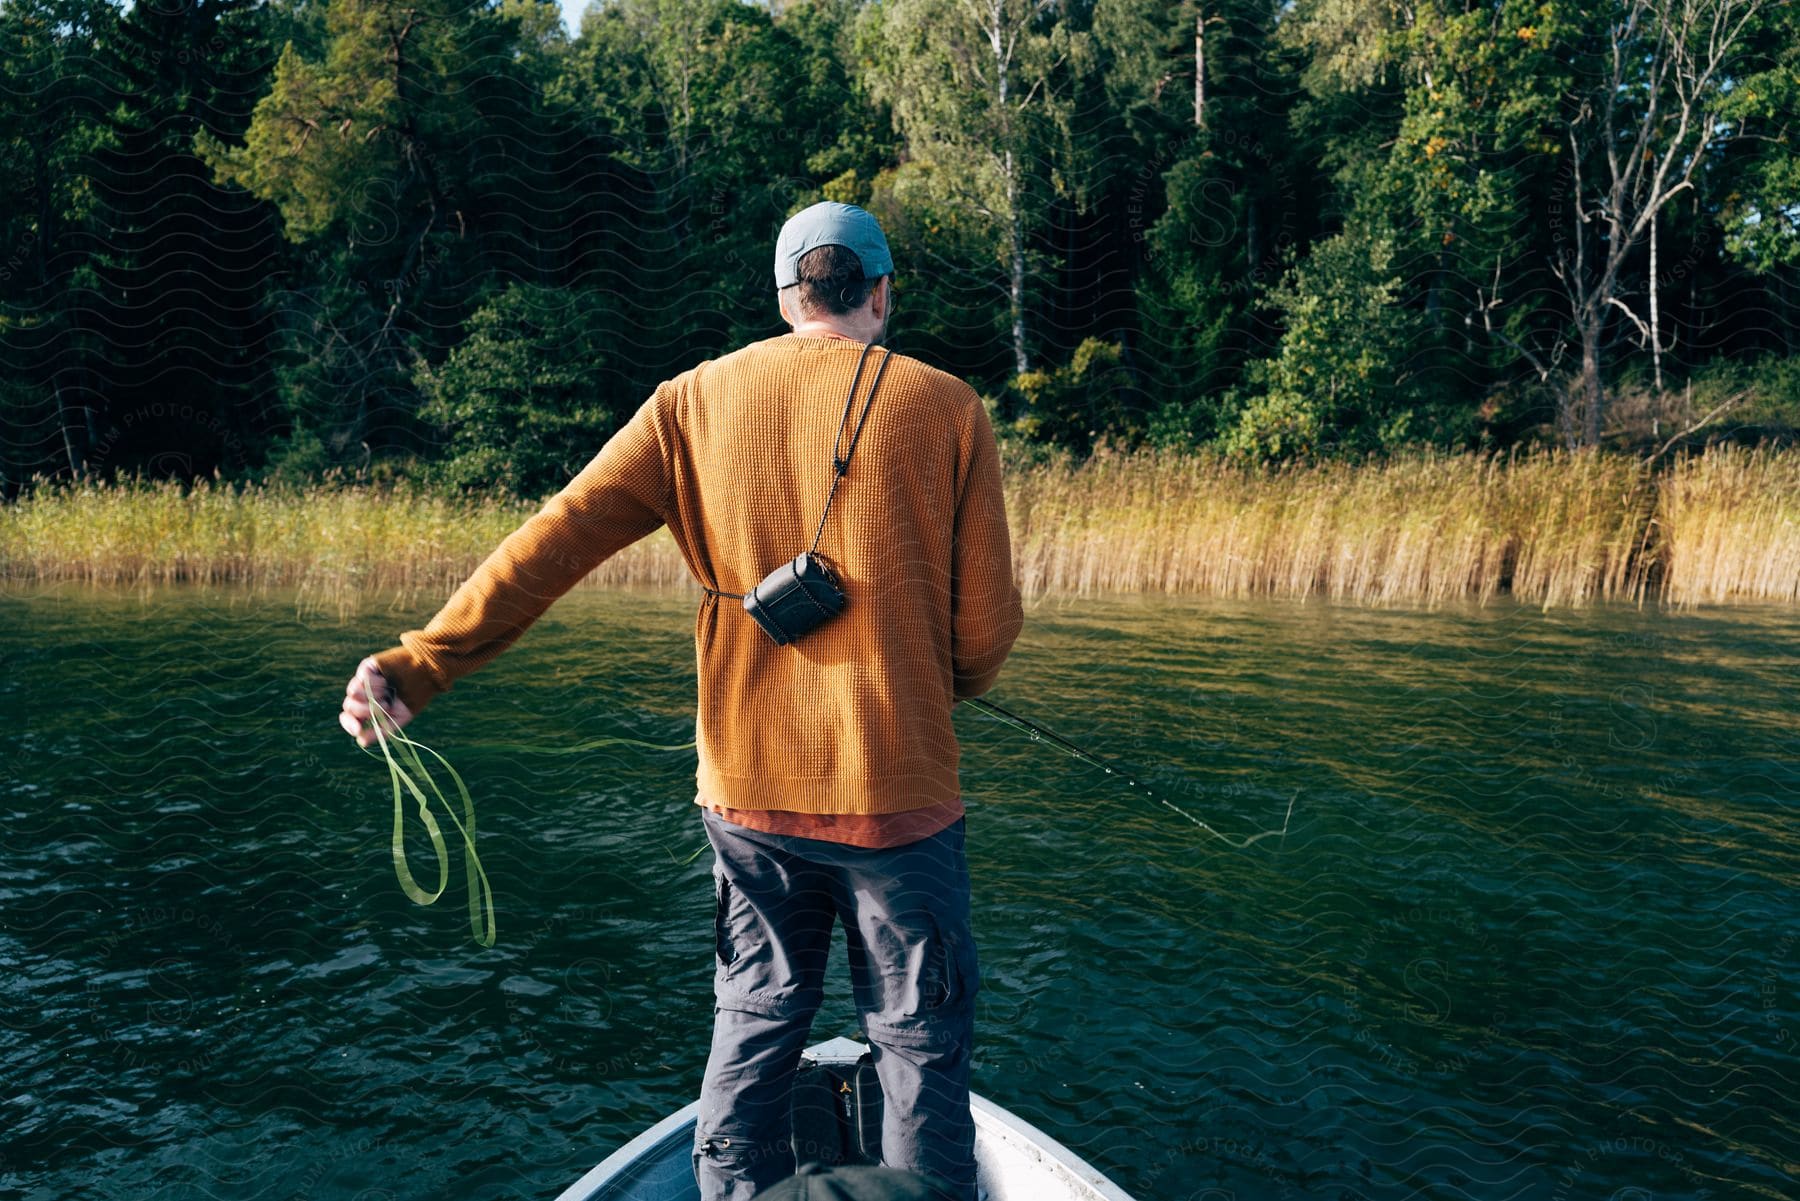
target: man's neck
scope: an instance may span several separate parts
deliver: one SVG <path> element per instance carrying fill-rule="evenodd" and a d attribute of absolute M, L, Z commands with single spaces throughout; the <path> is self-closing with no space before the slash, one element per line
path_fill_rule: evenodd
<path fill-rule="evenodd" d="M 803 337 L 832 337 L 861 343 L 868 339 L 860 338 L 829 325 L 809 322 L 794 326 L 791 331 L 794 336 Z"/>

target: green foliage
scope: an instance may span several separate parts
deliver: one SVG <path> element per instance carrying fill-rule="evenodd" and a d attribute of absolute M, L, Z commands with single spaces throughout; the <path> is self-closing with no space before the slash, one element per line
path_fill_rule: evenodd
<path fill-rule="evenodd" d="M 951 0 L 887 0 L 865 8 L 856 46 L 869 65 L 866 81 L 872 96 L 892 109 L 895 129 L 905 137 L 909 153 L 895 169 L 891 192 L 894 203 L 917 214 L 929 227 L 944 225 L 947 213 L 960 211 L 965 232 L 979 230 L 983 253 L 973 260 L 951 264 L 966 273 L 955 288 L 977 287 L 1008 305 L 1008 328 L 1016 371 L 1029 370 L 1033 346 L 1026 330 L 1026 281 L 1040 273 L 1027 245 L 1031 232 L 1041 225 L 1045 191 L 1067 190 L 1069 180 L 1052 169 L 1054 146 L 1069 137 L 1073 116 L 1068 81 L 1093 69 L 1096 51 L 1089 32 L 1047 17 L 1039 0 L 999 0 L 976 6 Z"/>
<path fill-rule="evenodd" d="M 868 182 L 863 205 L 880 221 L 896 262 L 893 338 L 910 347 L 944 347 L 944 354 L 967 353 L 974 346 L 992 348 L 1005 343 L 1008 317 L 1002 276 L 994 267 L 998 250 L 991 222 L 967 207 L 945 201 L 934 177 L 944 169 L 935 164 L 915 161 L 902 168 L 883 169 Z"/>
<path fill-rule="evenodd" d="M 893 145 L 882 108 L 869 106 L 841 60 L 855 6 L 834 0 L 797 7 L 778 25 L 764 11 L 736 0 L 615 0 L 589 9 L 558 91 L 589 126 L 602 131 L 611 157 L 632 171 L 641 194 L 627 196 L 630 246 L 621 248 L 634 288 L 660 300 L 654 341 L 680 356 L 653 366 L 664 375 L 691 365 L 694 352 L 720 353 L 754 337 L 767 336 L 779 321 L 771 279 L 773 239 L 787 215 L 821 198 L 820 185 L 848 170 L 869 178 L 892 157 Z M 710 294 L 694 296 L 698 283 L 710 287 Z"/>
<path fill-rule="evenodd" d="M 1315 246 L 1307 258 L 1290 269 L 1270 295 L 1285 316 L 1285 329 L 1277 354 L 1252 364 L 1247 378 L 1253 389 L 1223 441 L 1228 452 L 1243 457 L 1309 456 L 1329 451 L 1387 449 L 1404 443 L 1413 432 L 1407 361 L 1419 319 L 1396 303 L 1401 281 L 1391 270 L 1395 240 L 1391 230 L 1347 229 Z"/>
<path fill-rule="evenodd" d="M 1204 155 L 1178 160 L 1166 177 L 1168 207 L 1149 232 L 1150 259 L 1136 292 L 1144 329 L 1153 335 L 1146 374 L 1151 392 L 1166 398 L 1152 424 L 1155 441 L 1164 445 L 1194 444 L 1211 439 L 1221 428 L 1220 394 L 1240 372 L 1249 335 L 1252 288 L 1236 285 L 1248 274 L 1247 249 L 1241 236 L 1254 195 L 1234 182 L 1239 172 L 1218 156 Z"/>
<path fill-rule="evenodd" d="M 1790 438 L 1800 433 L 1800 356 L 1768 353 L 1752 357 L 1716 360 L 1694 374 L 1691 385 L 1691 418 L 1696 419 L 1738 397 L 1720 416 L 1715 424 L 1726 429 L 1746 430 L 1753 435 L 1767 433 Z"/>
<path fill-rule="evenodd" d="M 258 104 L 242 145 L 230 145 L 202 130 L 195 147 L 222 182 L 238 185 L 280 207 L 287 236 L 298 243 L 335 228 L 342 231 L 353 247 L 405 247 L 421 218 L 436 223 L 462 182 L 454 143 L 481 120 L 471 89 L 451 85 L 516 32 L 516 22 L 453 0 L 333 0 L 326 10 L 324 55 L 310 60 L 288 42 L 275 63 L 272 89 Z"/>
<path fill-rule="evenodd" d="M 865 180 L 896 159 L 901 148 L 888 107 L 872 96 L 856 56 L 857 26 L 864 0 L 813 0 L 789 7 L 776 30 L 792 41 L 783 61 L 786 126 L 805 133 L 811 148 L 803 166 L 811 176 L 840 178 L 847 173 Z"/>
<path fill-rule="evenodd" d="M 324 479 L 336 464 L 319 433 L 309 426 L 300 425 L 273 439 L 267 457 L 263 481 L 276 486 L 300 487 Z"/>
<path fill-rule="evenodd" d="M 1238 0 L 1160 4 L 1145 0 L 1107 0 L 1095 13 L 1095 35 L 1108 47 L 1107 87 L 1124 106 L 1133 139 L 1156 155 L 1134 174 L 1122 199 L 1144 258 L 1134 286 L 1138 336 L 1132 363 L 1152 401 L 1145 437 L 1156 445 L 1182 447 L 1210 443 L 1236 414 L 1229 390 L 1241 381 L 1248 359 L 1267 348 L 1276 336 L 1262 294 L 1284 248 L 1304 243 L 1313 220 L 1298 201 L 1328 191 L 1315 185 L 1319 150 L 1298 138 L 1286 120 L 1271 120 L 1270 97 L 1296 95 L 1299 62 L 1278 40 L 1289 19 L 1264 5 Z M 1205 17 L 1204 127 L 1196 125 L 1199 97 L 1194 72 L 1196 21 Z"/>
<path fill-rule="evenodd" d="M 1607 144 L 1588 129 L 1616 5 L 1447 0 L 1078 0 L 879 0 L 599 0 L 570 37 L 555 6 L 535 0 L 227 0 L 172 8 L 88 0 L 5 0 L 0 28 L 0 493 L 33 473 L 132 468 L 374 478 L 427 469 L 459 486 L 544 492 L 578 469 L 626 403 L 700 359 L 781 331 L 769 276 L 773 238 L 787 215 L 823 197 L 861 204 L 879 216 L 897 258 L 895 345 L 969 380 L 989 400 L 1011 456 L 1086 454 L 1098 438 L 1279 458 L 1532 438 L 1581 358 L 1558 261 L 1574 244 L 1576 157 L 1591 211 Z M 1621 263 L 1597 356 L 1613 389 L 1648 374 L 1649 296 L 1659 301 L 1664 376 L 1693 384 L 1700 413 L 1743 386 L 1756 392 L 1725 420 L 1761 429 L 1791 427 L 1789 351 L 1800 342 L 1800 157 L 1800 6 L 1761 1 L 1711 111 L 1719 146 L 1659 216 L 1657 280 L 1641 242 Z M 1651 11 L 1620 103 L 1645 104 L 1659 42 Z M 190 415 L 160 424 L 142 417 L 174 400 Z"/>
<path fill-rule="evenodd" d="M 550 259 L 535 247 L 534 215 L 573 209 L 573 197 L 558 195 L 555 157 L 572 139 L 569 116 L 546 97 L 567 50 L 560 23 L 543 6 L 516 2 L 476 7 L 448 0 L 329 0 L 284 44 L 240 142 L 201 131 L 194 146 L 221 183 L 241 188 L 273 206 L 301 264 L 292 286 L 268 297 L 282 328 L 274 385 L 287 426 L 280 461 L 289 472 L 319 464 L 367 471 L 373 457 L 406 459 L 430 432 L 419 412 L 420 365 L 441 361 L 473 305 L 504 280 L 551 276 Z"/>
<path fill-rule="evenodd" d="M 25 0 L 0 6 L 0 368 L 22 403 L 7 408 L 0 477 L 20 468 L 95 475 L 146 467 L 159 474 L 185 478 L 216 466 L 238 471 L 261 449 L 244 416 L 267 403 L 269 329 L 259 305 L 273 261 L 270 227 L 246 196 L 218 194 L 190 152 L 196 128 L 236 133 L 245 115 L 239 99 L 254 92 L 267 65 L 263 46 L 281 17 L 244 0 L 194 7 L 107 4 L 99 0 Z"/>
<path fill-rule="evenodd" d="M 1016 395 L 1018 415 L 1009 422 L 1013 434 L 1062 447 L 1083 455 L 1100 439 L 1131 443 L 1142 438 L 1146 426 L 1132 378 L 1121 364 L 1121 345 L 1089 337 L 1078 346 L 1069 363 L 1049 369 L 1040 369 L 1015 376 L 1010 385 Z"/>
<path fill-rule="evenodd" d="M 419 366 L 415 379 L 425 400 L 420 414 L 445 434 L 445 456 L 435 469 L 437 478 L 454 489 L 502 489 L 525 496 L 542 496 L 558 490 L 587 463 L 628 414 L 605 396 L 599 374 L 617 344 L 617 318 L 611 298 L 599 293 L 514 284 L 475 311 L 465 325 L 465 338 L 439 367 Z"/>
<path fill-rule="evenodd" d="M 1152 145 L 1162 140 L 1170 128 L 1191 119 L 1192 94 L 1190 89 L 1170 86 L 1170 58 L 1193 33 L 1196 5 L 1193 0 L 1170 4 L 1169 0 L 1095 0 L 1092 33 L 1104 60 L 1104 85 L 1110 101 L 1138 139 Z"/>
<path fill-rule="evenodd" d="M 1800 264 L 1800 158 L 1792 149 L 1800 135 L 1800 8 L 1782 3 L 1760 13 L 1749 42 L 1759 49 L 1744 73 L 1722 97 L 1718 117 L 1729 127 L 1737 126 L 1757 135 L 1725 169 L 1726 199 L 1720 216 L 1726 252 L 1760 275 Z"/>

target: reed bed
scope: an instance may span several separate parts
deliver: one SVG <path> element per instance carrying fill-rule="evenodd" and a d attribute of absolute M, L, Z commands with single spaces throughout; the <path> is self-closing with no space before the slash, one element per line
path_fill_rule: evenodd
<path fill-rule="evenodd" d="M 1723 446 L 1675 461 L 1662 485 L 1658 521 L 1666 573 L 1665 594 L 1672 603 L 1684 606 L 1750 601 L 1792 603 L 1800 600 L 1800 453 Z"/>
<path fill-rule="evenodd" d="M 252 485 L 240 488 L 201 479 L 188 486 L 171 481 L 122 480 L 38 488 L 0 509 L 0 579 L 19 581 L 69 580 L 108 585 L 153 585 L 180 582 L 232 583 L 262 588 L 297 588 L 303 603 L 347 605 L 371 594 L 393 595 L 398 603 L 449 593 L 507 536 L 542 506 L 512 498 L 461 498 L 424 492 L 412 487 L 347 486 L 306 489 Z M 664 528 L 605 562 L 583 582 L 590 586 L 675 583 L 689 578 L 671 537 Z"/>
<path fill-rule="evenodd" d="M 1800 601 L 1800 452 L 1718 448 L 1653 469 L 1637 458 L 1556 451 L 1497 454 L 1412 453 L 1378 463 L 1249 468 L 1214 457 L 1151 450 L 1008 466 L 1004 474 L 1018 580 L 1026 596 L 1136 592 L 1323 598 L 1370 605 L 1486 601 L 1502 593 L 1545 608 L 1662 597 L 1679 604 Z M 380 595 L 401 604 L 445 597 L 542 502 L 451 497 L 404 486 L 277 487 L 123 480 L 37 486 L 0 510 L 0 579 L 146 585 L 198 581 L 298 589 L 304 601 L 343 607 Z M 673 539 L 664 528 L 603 563 L 581 586 L 693 586 Z"/>
<path fill-rule="evenodd" d="M 1653 498 L 1647 474 L 1634 459 L 1550 452 L 1532 455 L 1412 454 L 1376 464 L 1333 463 L 1255 471 L 1217 458 L 1144 452 L 1090 459 L 1077 467 L 1061 460 L 1009 476 L 1008 493 L 1022 591 L 1032 595 L 1121 591 L 1321 597 L 1368 604 L 1490 598 L 1500 592 L 1547 606 L 1640 597 L 1652 559 L 1640 555 Z"/>

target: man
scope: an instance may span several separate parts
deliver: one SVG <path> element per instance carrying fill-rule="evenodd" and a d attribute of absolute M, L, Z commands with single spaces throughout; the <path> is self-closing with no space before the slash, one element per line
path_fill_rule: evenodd
<path fill-rule="evenodd" d="M 559 597 L 606 558 L 665 523 L 705 594 L 696 617 L 698 806 L 714 851 L 715 1019 L 693 1159 L 704 1201 L 744 1201 L 795 1171 L 789 1104 L 793 1071 L 820 1002 L 833 922 L 844 924 L 854 996 L 885 1098 L 882 1161 L 934 1177 L 951 1197 L 975 1200 L 968 1080 L 978 966 L 972 933 L 953 705 L 991 687 L 1022 626 L 994 437 L 982 401 L 966 383 L 909 357 L 880 351 L 892 310 L 892 259 L 879 224 L 861 208 L 826 201 L 785 223 L 774 256 L 779 308 L 793 331 L 703 363 L 663 383 L 572 482 L 496 549 L 423 630 L 403 632 L 399 645 L 363 661 L 347 688 L 340 723 L 367 746 L 370 688 L 403 723 L 459 678 L 496 657 Z M 808 546 L 816 531 L 848 597 L 843 611 L 788 645 L 779 645 L 733 600 Z"/>

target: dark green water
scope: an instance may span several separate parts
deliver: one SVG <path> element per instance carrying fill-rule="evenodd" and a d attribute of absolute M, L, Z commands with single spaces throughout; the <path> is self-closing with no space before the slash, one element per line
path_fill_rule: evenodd
<path fill-rule="evenodd" d="M 993 698 L 1096 750 L 1144 765 L 1173 801 L 1234 835 L 1274 825 L 1297 793 L 1291 833 L 1236 852 L 1107 776 L 959 707 L 982 972 L 975 1088 L 1077 1148 L 1142 1201 L 1325 1197 L 1621 1199 L 1796 1196 L 1800 1157 L 1795 1045 L 1800 1033 L 1800 615 L 1788 611 L 1543 613 L 1506 606 L 1429 613 L 1117 598 L 1035 610 Z M 472 944 L 456 868 L 450 897 L 427 909 L 406 902 L 390 869 L 388 775 L 334 724 L 344 681 L 358 659 L 431 611 L 372 609 L 343 622 L 240 592 L 162 592 L 140 599 L 61 591 L 0 600 L 0 1195 L 25 1198 L 548 1198 L 629 1136 L 695 1096 L 711 1022 L 710 864 L 692 796 L 693 753 L 524 757 L 480 750 L 481 740 L 565 744 L 610 733 L 674 744 L 692 738 L 692 597 L 571 594 L 505 657 L 437 701 L 412 730 L 463 771 L 480 805 L 482 854 L 498 900 L 499 945 Z M 854 1031 L 841 938 L 818 1037 Z"/>

